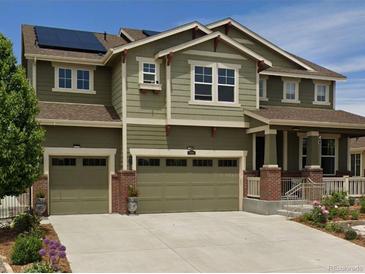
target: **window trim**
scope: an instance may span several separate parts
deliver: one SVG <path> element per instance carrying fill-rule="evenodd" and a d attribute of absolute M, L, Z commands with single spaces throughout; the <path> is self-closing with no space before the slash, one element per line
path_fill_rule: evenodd
<path fill-rule="evenodd" d="M 52 89 L 53 92 L 78 93 L 76 94 L 96 94 L 96 91 L 94 89 L 94 73 L 95 67 L 87 66 L 77 66 L 61 64 L 57 64 L 53 63 L 54 71 L 54 86 Z M 71 71 L 71 88 L 65 88 L 59 87 L 59 69 L 70 69 Z M 78 70 L 89 71 L 89 88 L 88 90 L 84 89 L 78 89 L 77 86 L 77 72 Z"/>
<path fill-rule="evenodd" d="M 160 75 L 160 68 L 161 60 L 159 59 L 157 60 L 153 58 L 143 57 L 136 57 L 136 61 L 138 62 L 139 72 L 138 81 L 139 87 L 140 89 L 149 90 L 162 90 L 161 80 Z M 155 83 L 144 83 L 143 78 L 144 73 L 143 70 L 143 66 L 145 63 L 148 64 L 154 64 L 155 66 Z"/>
<path fill-rule="evenodd" d="M 363 167 L 362 158 L 362 152 L 351 152 L 350 154 L 350 162 L 352 157 L 351 156 L 354 155 L 359 155 L 360 159 L 360 169 L 359 176 L 355 175 L 352 176 L 355 177 L 363 177 L 363 170 L 362 165 Z M 355 171 L 356 169 L 356 156 L 355 157 Z M 351 172 L 353 172 L 352 169 Z"/>
<path fill-rule="evenodd" d="M 269 100 L 267 96 L 267 84 L 268 76 L 266 76 L 260 75 L 259 78 L 259 100 L 262 101 L 267 101 Z M 260 96 L 260 81 L 263 81 L 264 84 L 263 89 L 263 96 Z"/>
<path fill-rule="evenodd" d="M 284 103 L 293 103 L 298 104 L 300 103 L 299 96 L 299 87 L 300 79 L 290 78 L 282 78 L 283 84 L 283 96 L 281 102 Z M 289 83 L 294 83 L 295 87 L 295 99 L 287 99 L 286 96 L 286 85 Z"/>
<path fill-rule="evenodd" d="M 191 78 L 191 94 L 189 104 L 194 105 L 200 105 L 219 106 L 240 107 L 241 105 L 239 102 L 239 69 L 241 69 L 241 65 L 237 64 L 232 64 L 215 62 L 211 62 L 196 60 L 188 60 L 188 64 L 190 64 L 191 70 L 190 76 Z M 213 68 L 212 69 L 212 101 L 208 101 L 198 100 L 195 99 L 195 66 L 209 67 Z M 235 75 L 234 94 L 234 101 L 230 102 L 218 101 L 218 68 L 225 69 L 230 69 L 234 70 Z"/>
<path fill-rule="evenodd" d="M 330 83 L 329 83 L 326 81 L 314 81 L 314 97 L 313 104 L 322 105 L 328 105 L 332 104 L 330 102 L 329 96 L 330 98 Z M 319 101 L 317 100 L 318 90 L 317 91 L 318 86 L 325 86 L 326 90 L 325 95 L 325 101 Z"/>

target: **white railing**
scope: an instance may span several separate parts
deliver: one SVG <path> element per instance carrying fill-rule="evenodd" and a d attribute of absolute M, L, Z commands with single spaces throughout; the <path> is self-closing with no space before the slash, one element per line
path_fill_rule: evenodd
<path fill-rule="evenodd" d="M 342 191 L 347 192 L 349 196 L 356 197 L 365 196 L 365 177 L 354 177 L 345 176 L 341 177 L 325 177 L 324 176 L 323 181 L 325 184 L 325 195 L 329 195 L 335 192 L 339 192 Z"/>
<path fill-rule="evenodd" d="M 299 177 L 282 177 L 281 182 L 281 194 L 283 198 L 287 192 L 292 189 L 297 185 L 302 183 L 305 182 L 305 178 Z"/>
<path fill-rule="evenodd" d="M 255 198 L 259 198 L 260 196 L 260 177 L 249 177 L 247 178 L 248 182 L 248 191 L 247 196 L 250 197 Z"/>
<path fill-rule="evenodd" d="M 5 219 L 14 217 L 18 214 L 23 212 L 27 210 L 29 210 L 30 201 L 29 200 L 29 193 L 24 193 L 18 196 L 6 196 L 2 199 L 0 201 L 0 219 Z"/>

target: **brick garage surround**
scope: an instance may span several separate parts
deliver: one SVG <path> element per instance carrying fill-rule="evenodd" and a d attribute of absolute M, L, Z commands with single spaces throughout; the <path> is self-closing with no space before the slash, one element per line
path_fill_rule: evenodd
<path fill-rule="evenodd" d="M 134 171 L 120 171 L 115 173 L 112 177 L 112 213 L 116 213 L 125 214 L 127 213 L 127 207 L 128 189 L 128 185 L 132 185 L 136 186 L 136 172 Z"/>
<path fill-rule="evenodd" d="M 47 209 L 45 213 L 42 215 L 47 216 L 48 216 L 49 212 L 48 211 L 48 206 L 49 200 L 48 193 L 49 195 L 48 186 L 48 176 L 46 175 L 42 175 L 38 180 L 33 183 L 32 190 L 32 207 L 34 210 L 36 202 L 37 198 L 36 199 L 37 193 L 43 193 L 45 196 L 47 205 Z"/>
<path fill-rule="evenodd" d="M 263 200 L 267 200 L 272 201 L 277 200 L 281 200 L 281 168 L 275 167 L 264 167 L 260 169 L 260 199 Z"/>

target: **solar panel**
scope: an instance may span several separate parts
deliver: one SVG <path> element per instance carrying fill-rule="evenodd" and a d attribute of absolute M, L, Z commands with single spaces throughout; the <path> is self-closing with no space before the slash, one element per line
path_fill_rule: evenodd
<path fill-rule="evenodd" d="M 93 32 L 80 31 L 63 29 L 46 27 L 39 26 L 35 26 L 38 44 L 40 47 L 70 50 L 82 51 L 100 53 L 106 53 L 106 49 L 95 36 Z"/>
<path fill-rule="evenodd" d="M 146 30 L 142 30 L 143 33 L 147 36 L 151 36 L 161 33 L 157 31 Z"/>

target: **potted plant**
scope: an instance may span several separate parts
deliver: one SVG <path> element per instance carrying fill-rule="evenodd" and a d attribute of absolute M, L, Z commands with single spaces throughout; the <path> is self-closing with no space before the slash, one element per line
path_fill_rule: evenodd
<path fill-rule="evenodd" d="M 128 210 L 129 214 L 136 214 L 136 212 L 138 208 L 138 192 L 134 185 L 129 185 L 128 188 Z"/>
<path fill-rule="evenodd" d="M 46 200 L 45 195 L 43 192 L 39 192 L 36 194 L 36 198 L 35 211 L 38 215 L 43 215 L 45 212 L 47 208 Z"/>

